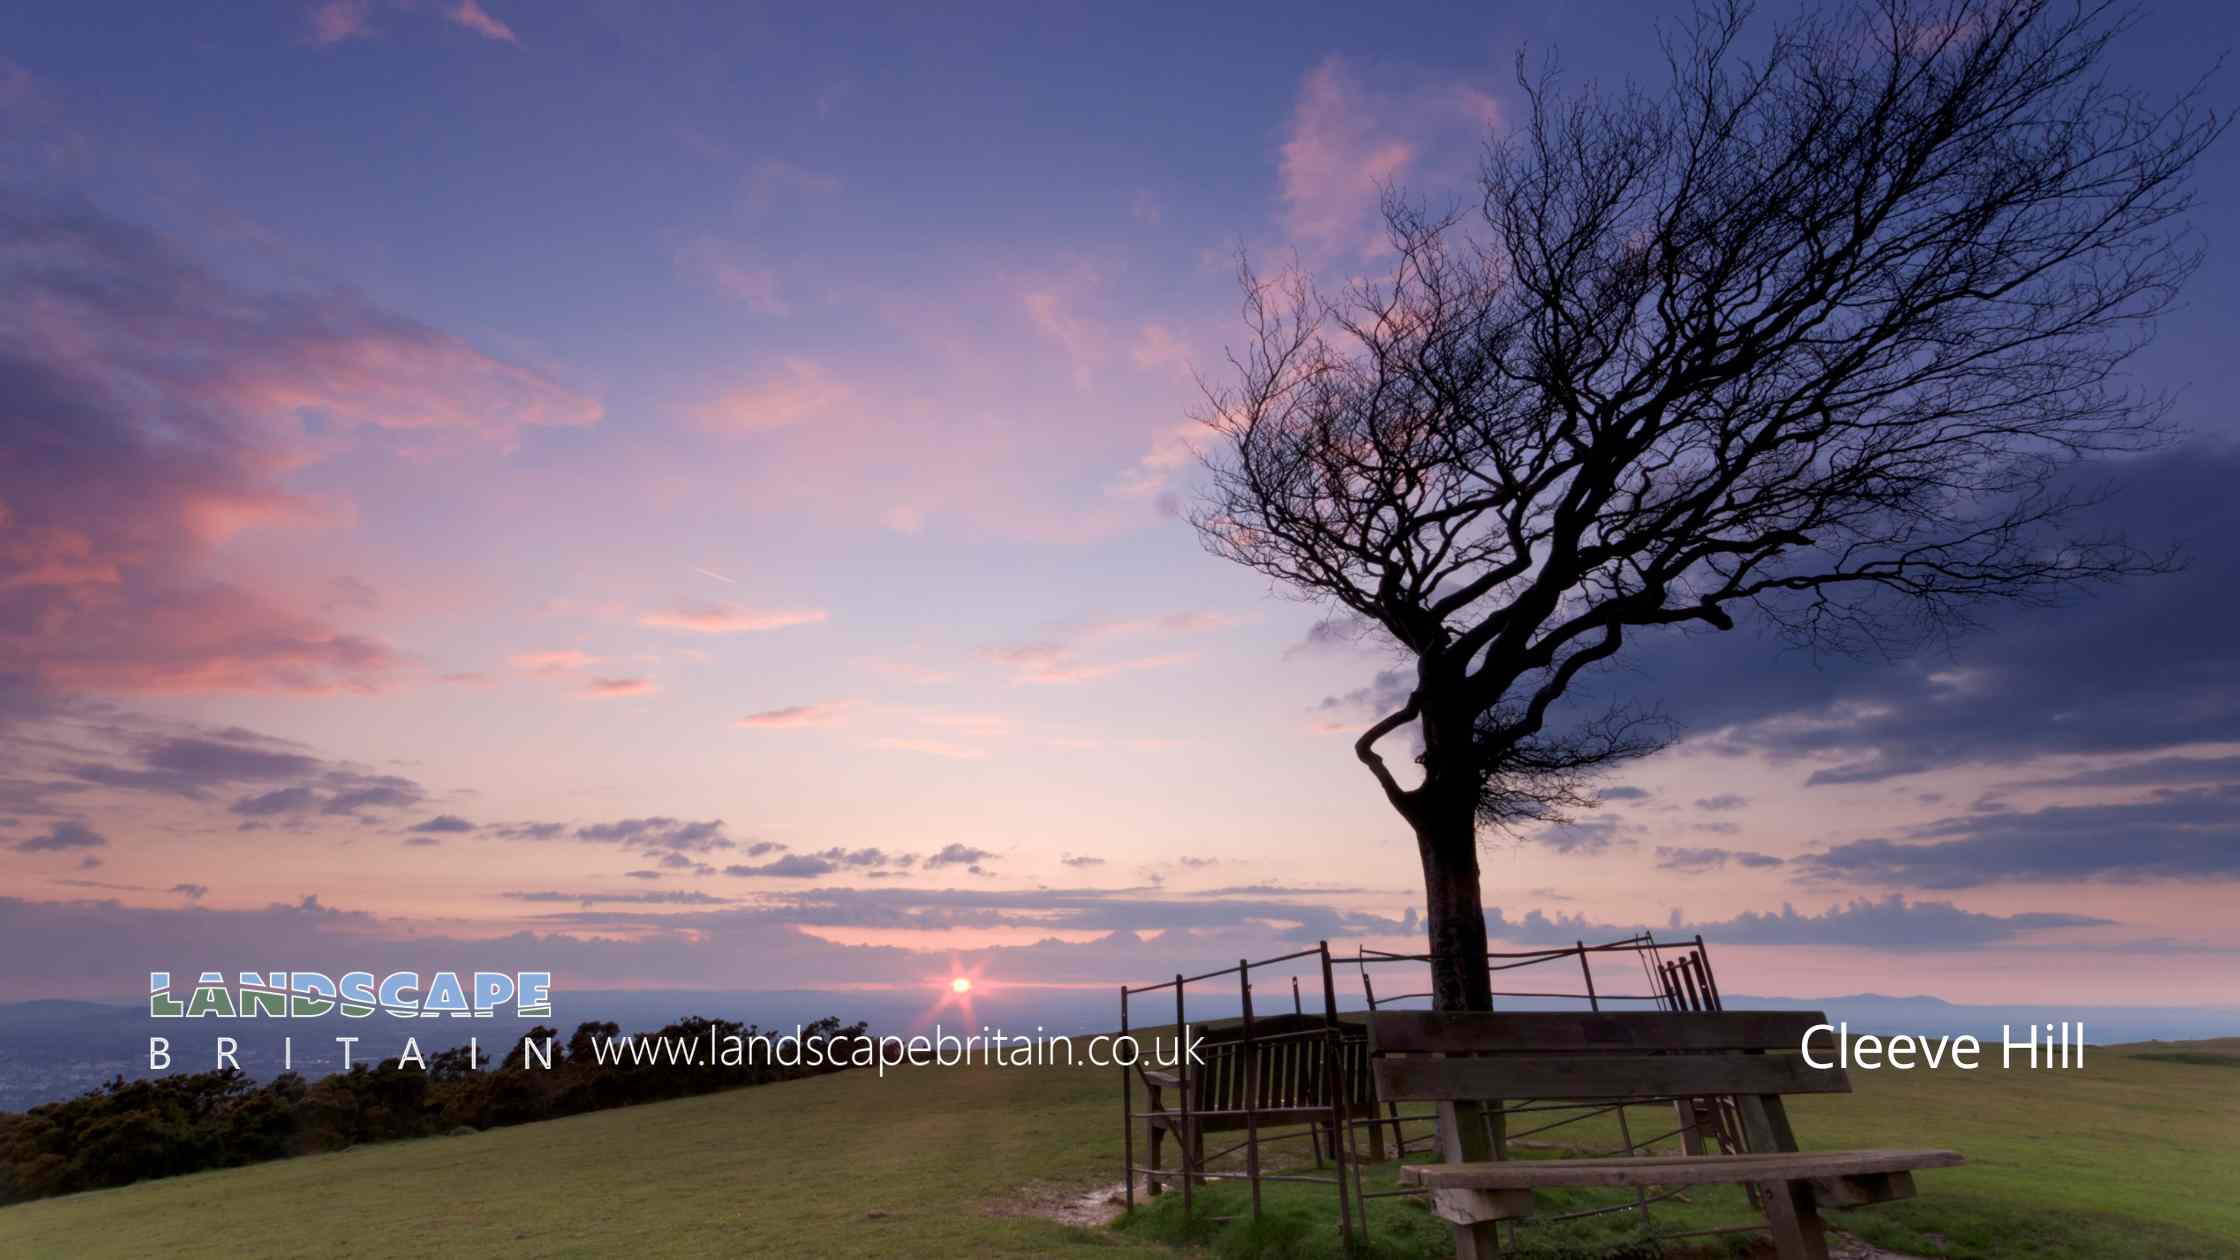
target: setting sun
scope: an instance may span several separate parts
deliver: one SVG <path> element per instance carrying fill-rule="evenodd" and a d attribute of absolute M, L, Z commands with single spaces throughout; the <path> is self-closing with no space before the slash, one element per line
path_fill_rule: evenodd
<path fill-rule="evenodd" d="M 958 994 L 968 993 L 972 988 L 972 982 L 968 977 L 959 976 L 951 981 L 949 986 L 952 992 Z"/>

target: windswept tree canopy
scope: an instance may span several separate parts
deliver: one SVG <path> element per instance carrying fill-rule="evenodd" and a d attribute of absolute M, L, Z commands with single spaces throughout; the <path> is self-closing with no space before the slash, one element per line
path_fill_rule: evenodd
<path fill-rule="evenodd" d="M 1707 15 L 1666 46 L 1672 81 L 1662 94 L 1571 92 L 1520 76 L 1530 113 L 1485 159 L 1482 214 L 1431 216 L 1388 196 L 1390 270 L 1331 297 L 1296 275 L 1271 284 L 1245 274 L 1250 329 L 1234 385 L 1211 390 L 1214 487 L 1196 522 L 1213 551 L 1373 622 L 1419 661 L 1416 695 L 1366 732 L 1359 750 L 1405 814 L 1411 801 L 1371 745 L 1408 721 L 1425 719 L 1427 775 L 1442 757 L 1510 792 L 1529 816 L 1532 778 L 1651 746 L 1621 713 L 1550 743 L 1550 709 L 1583 670 L 1620 652 L 1630 628 L 1692 623 L 1727 630 L 1745 608 L 1816 646 L 1849 651 L 1960 622 L 1984 598 L 2033 599 L 2166 563 L 2115 538 L 2072 536 L 2061 529 L 2086 496 L 2064 472 L 2081 459 L 2134 452 L 2162 440 L 2163 398 L 2129 391 L 2115 377 L 2197 260 L 2182 224 L 2189 169 L 2223 124 L 2186 97 L 2161 106 L 2097 77 L 2100 54 L 2124 24 L 2109 6 L 1985 0 L 1938 4 L 1886 1 L 1785 27 L 1747 57 L 1742 5 Z"/>

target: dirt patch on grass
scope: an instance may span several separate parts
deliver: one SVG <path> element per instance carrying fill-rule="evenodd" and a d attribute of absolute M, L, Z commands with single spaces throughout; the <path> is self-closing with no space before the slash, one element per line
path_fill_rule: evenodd
<path fill-rule="evenodd" d="M 1125 1211 L 1125 1185 L 1117 1182 L 1089 1188 L 1037 1182 L 1024 1185 L 1007 1197 L 983 1204 L 984 1213 L 996 1217 L 1038 1217 L 1085 1228 L 1102 1228 L 1115 1222 Z M 1831 1230 L 1828 1236 L 1830 1260 L 1931 1260 L 1925 1257 L 1885 1250 L 1850 1234 Z M 1767 1242 L 1763 1254 L 1771 1256 L 1771 1245 Z"/>
<path fill-rule="evenodd" d="M 1034 1216 L 1088 1228 L 1101 1228 L 1115 1221 L 1125 1210 L 1125 1185 L 1116 1182 L 1108 1185 L 1090 1188 L 1030 1182 L 1005 1198 L 983 1205 L 986 1215 L 1002 1217 Z"/>

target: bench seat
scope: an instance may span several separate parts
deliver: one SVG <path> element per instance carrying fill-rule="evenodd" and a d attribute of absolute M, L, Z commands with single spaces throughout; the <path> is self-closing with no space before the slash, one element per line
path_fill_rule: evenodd
<path fill-rule="evenodd" d="M 1253 1109 L 1252 1116 L 1259 1125 L 1270 1128 L 1298 1125 L 1325 1124 L 1331 1119 L 1331 1108 L 1326 1107 L 1266 1107 Z M 1194 1124 L 1210 1131 L 1231 1131 L 1244 1127 L 1246 1111 L 1242 1108 L 1197 1110 L 1188 1114 Z M 1180 1127 L 1185 1115 L 1178 1108 L 1164 1107 L 1158 1110 L 1139 1113 L 1149 1124 L 1168 1127 Z"/>
<path fill-rule="evenodd" d="M 1307 1126 L 1318 1168 L 1325 1149 L 1336 1152 L 1347 1110 L 1365 1114 L 1375 1106 L 1369 1077 L 1367 1031 L 1360 1023 L 1333 1023 L 1329 1017 L 1292 1013 L 1253 1019 L 1249 1039 L 1242 1023 L 1207 1029 L 1195 1038 L 1202 1056 L 1188 1073 L 1136 1067 L 1149 1097 L 1135 1116 L 1147 1127 L 1151 1167 L 1159 1168 L 1164 1140 L 1173 1135 L 1183 1148 L 1180 1175 L 1195 1184 L 1203 1184 L 1206 1134 Z M 1372 1126 L 1369 1135 L 1372 1159 L 1383 1159 L 1382 1131 Z M 1149 1193 L 1161 1194 L 1161 1178 L 1147 1174 Z"/>
<path fill-rule="evenodd" d="M 1876 1149 L 1868 1150 L 1720 1155 L 1651 1155 L 1586 1159 L 1521 1159 L 1406 1166 L 1400 1170 L 1402 1182 L 1434 1188 L 1529 1189 L 1568 1187 L 1621 1187 L 1726 1184 L 1834 1178 L 1956 1166 L 1964 1161 L 1958 1153 L 1937 1149 Z"/>
<path fill-rule="evenodd" d="M 1587 1159 L 1481 1161 L 1402 1168 L 1402 1180 L 1429 1189 L 1433 1214 L 1465 1232 L 1500 1221 L 1534 1216 L 1533 1190 L 1563 1187 L 1652 1187 L 1738 1183 L 1757 1186 L 1774 1201 L 1790 1205 L 1790 1219 L 1811 1219 L 1809 1244 L 1800 1232 L 1782 1252 L 1826 1256 L 1815 1213 L 1820 1208 L 1848 1208 L 1912 1198 L 1915 1192 L 1911 1169 L 1959 1165 L 1962 1157 L 1947 1150 L 1862 1150 L 1828 1152 L 1614 1157 Z M 1458 1255 L 1491 1255 L 1470 1241 L 1458 1240 Z"/>
<path fill-rule="evenodd" d="M 1453 1227 L 1457 1260 L 1485 1260 L 1499 1253 L 1498 1223 L 1533 1216 L 1535 1191 L 1560 1187 L 1675 1187 L 1733 1183 L 1746 1187 L 1781 1260 L 1830 1260 L 1822 1208 L 1849 1208 L 1913 1197 L 1914 1169 L 1958 1166 L 1962 1157 L 1946 1149 L 1800 1150 L 1783 1104 L 1783 1095 L 1848 1093 L 1852 1085 L 1843 1067 L 1812 1056 L 1808 1043 L 1833 1031 L 1821 1012 L 1379 1012 L 1370 1017 L 1374 1078 L 1380 1102 L 1436 1102 L 1441 1164 L 1405 1166 L 1402 1181 L 1427 1190 L 1432 1212 Z M 1685 1155 L 1630 1154 L 1584 1159 L 1506 1159 L 1505 1101 L 1675 1106 Z M 1706 1122 L 1718 1125 L 1725 1155 L 1702 1152 Z"/>

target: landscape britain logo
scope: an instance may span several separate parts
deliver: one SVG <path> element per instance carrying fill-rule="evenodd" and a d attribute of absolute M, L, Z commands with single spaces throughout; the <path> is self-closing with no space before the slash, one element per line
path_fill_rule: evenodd
<path fill-rule="evenodd" d="M 368 1018 L 378 1010 L 399 1018 L 491 1018 L 509 1004 L 519 1019 L 539 1019 L 552 1016 L 551 972 L 473 972 L 465 983 L 455 971 L 435 972 L 423 987 L 419 972 L 398 971 L 378 978 L 368 971 L 350 971 L 337 979 L 316 971 L 239 972 L 230 986 L 220 971 L 202 971 L 185 1001 L 173 994 L 170 971 L 150 972 L 149 1016 L 166 1019 L 311 1019 L 334 1013 L 350 1018 Z"/>

